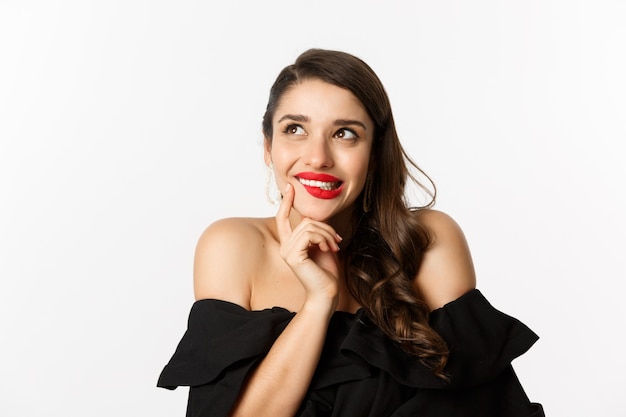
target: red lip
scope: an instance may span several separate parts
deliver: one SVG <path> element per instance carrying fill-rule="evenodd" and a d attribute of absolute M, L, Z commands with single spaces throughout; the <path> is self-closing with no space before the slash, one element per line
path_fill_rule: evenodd
<path fill-rule="evenodd" d="M 337 182 L 341 181 L 340 179 L 328 174 L 309 172 L 302 172 L 295 175 L 297 176 L 297 177 L 308 180 L 313 180 L 327 182 Z"/>
<path fill-rule="evenodd" d="M 334 183 L 338 183 L 338 188 L 330 190 L 325 190 L 321 188 L 301 184 L 308 193 L 314 197 L 322 199 L 332 199 L 338 197 L 342 193 L 343 187 L 343 183 L 340 179 L 328 174 L 309 172 L 297 173 L 296 177 L 306 180 L 313 181 L 317 181 Z"/>

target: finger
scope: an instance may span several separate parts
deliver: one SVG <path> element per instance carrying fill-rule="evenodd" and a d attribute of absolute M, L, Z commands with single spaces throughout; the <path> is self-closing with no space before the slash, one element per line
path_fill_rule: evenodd
<path fill-rule="evenodd" d="M 307 246 L 314 245 L 318 246 L 321 250 L 326 251 L 331 250 L 337 252 L 339 249 L 338 243 L 340 239 L 338 235 L 330 225 L 308 219 L 304 219 L 293 232 L 296 241 L 301 239 L 296 236 L 302 236 L 301 238 L 309 245 Z"/>
<path fill-rule="evenodd" d="M 318 232 L 325 236 L 329 246 L 335 250 L 340 250 L 338 245 L 343 239 L 335 230 L 332 226 L 328 224 L 323 222 L 311 221 Z"/>
<path fill-rule="evenodd" d="M 338 277 L 338 264 L 339 266 L 338 256 L 336 252 L 323 252 L 319 251 L 311 251 L 311 258 L 314 263 L 323 269 L 331 273 L 334 277 Z"/>
<path fill-rule="evenodd" d="M 278 235 L 281 242 L 283 242 L 291 235 L 292 231 L 290 220 L 289 216 L 293 205 L 294 197 L 295 193 L 292 185 L 288 183 L 283 194 L 283 197 L 276 215 L 276 222 Z"/>

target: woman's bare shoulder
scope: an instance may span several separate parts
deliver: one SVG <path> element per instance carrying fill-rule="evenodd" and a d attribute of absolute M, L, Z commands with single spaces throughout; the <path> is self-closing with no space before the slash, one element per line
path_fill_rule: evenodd
<path fill-rule="evenodd" d="M 415 284 L 419 294 L 432 310 L 438 308 L 468 292 L 476 286 L 476 277 L 472 259 L 468 244 L 462 229 L 454 219 L 446 213 L 436 210 L 419 210 L 417 214 L 422 222 L 429 232 L 431 237 L 431 243 L 424 255 L 423 260 L 415 280 Z"/>
<path fill-rule="evenodd" d="M 214 298 L 232 302 L 240 305 L 245 308 L 249 308 L 250 300 L 251 279 L 254 271 L 258 269 L 264 257 L 267 240 L 271 238 L 271 227 L 273 218 L 245 218 L 227 218 L 216 221 L 207 227 L 201 235 L 196 246 L 194 265 L 194 293 L 196 299 Z"/>
<path fill-rule="evenodd" d="M 203 232 L 200 237 L 199 242 L 206 240 L 210 241 L 215 238 L 224 239 L 231 241 L 244 240 L 252 238 L 263 238 L 268 231 L 269 226 L 274 219 L 272 218 L 258 218 L 236 217 L 230 217 L 217 220 L 208 226 Z"/>

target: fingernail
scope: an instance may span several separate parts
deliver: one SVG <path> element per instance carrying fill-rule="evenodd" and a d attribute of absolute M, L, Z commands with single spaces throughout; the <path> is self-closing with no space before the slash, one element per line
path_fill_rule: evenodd
<path fill-rule="evenodd" d="M 285 192 L 288 192 L 290 190 L 291 186 L 290 182 L 289 184 L 288 182 L 285 188 Z"/>
<path fill-rule="evenodd" d="M 339 234 L 336 234 L 336 238 L 340 241 L 344 240 L 343 239 Z"/>

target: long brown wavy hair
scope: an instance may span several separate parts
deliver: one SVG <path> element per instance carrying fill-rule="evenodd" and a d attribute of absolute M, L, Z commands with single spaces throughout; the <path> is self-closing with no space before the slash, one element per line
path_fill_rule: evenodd
<path fill-rule="evenodd" d="M 429 177 L 414 163 L 401 146 L 396 130 L 388 96 L 379 78 L 365 62 L 354 56 L 343 52 L 317 49 L 311 49 L 300 55 L 295 62 L 282 70 L 272 86 L 262 126 L 265 140 L 271 141 L 273 133 L 272 123 L 275 111 L 283 94 L 298 83 L 308 79 L 318 79 L 351 91 L 362 103 L 375 126 L 374 137 L 366 186 L 355 202 L 353 211 L 354 233 L 348 246 L 340 251 L 345 260 L 345 272 L 348 288 L 355 299 L 363 306 L 371 320 L 406 352 L 418 358 L 438 376 L 445 378 L 443 372 L 449 353 L 445 341 L 428 324 L 429 308 L 418 295 L 412 282 L 416 275 L 431 239 L 427 230 L 420 220 L 418 211 L 434 204 L 436 189 Z M 409 179 L 431 195 L 430 203 L 417 208 L 410 207 L 405 196 L 405 188 Z M 430 181 L 431 189 L 425 186 L 409 171 L 410 166 Z"/>

